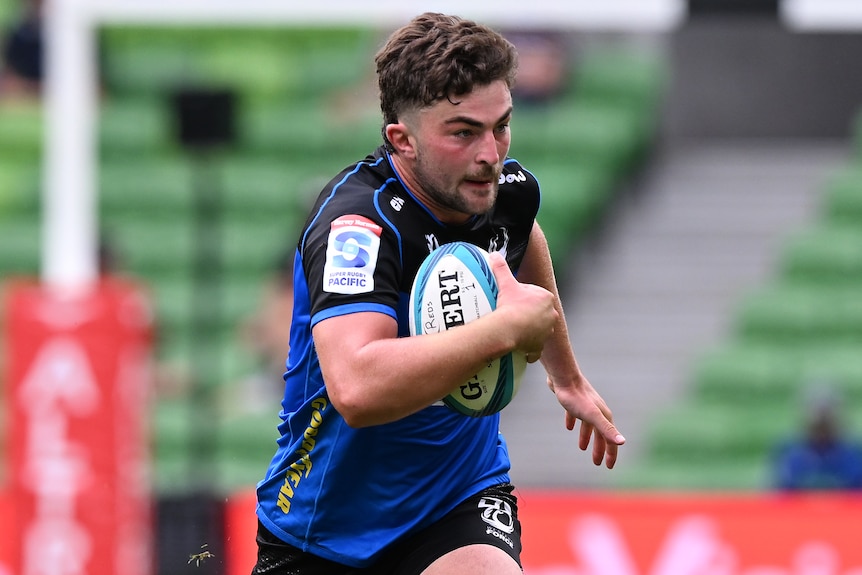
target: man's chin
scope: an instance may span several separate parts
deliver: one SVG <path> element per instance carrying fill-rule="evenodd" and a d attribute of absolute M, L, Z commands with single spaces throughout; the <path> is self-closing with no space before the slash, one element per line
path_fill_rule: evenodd
<path fill-rule="evenodd" d="M 474 197 L 471 203 L 471 213 L 474 215 L 481 215 L 486 213 L 492 209 L 496 201 L 497 195 L 496 188 L 482 197 L 478 196 Z"/>

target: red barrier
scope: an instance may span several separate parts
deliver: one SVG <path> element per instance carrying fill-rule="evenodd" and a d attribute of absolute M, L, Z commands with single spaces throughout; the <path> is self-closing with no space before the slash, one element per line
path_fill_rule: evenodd
<path fill-rule="evenodd" d="M 838 495 L 787 496 L 767 494 L 630 494 L 551 492 L 519 490 L 519 512 L 523 525 L 523 562 L 525 575 L 862 575 L 862 496 Z M 226 575 L 247 575 L 255 561 L 254 492 L 235 493 L 229 500 L 227 518 L 228 556 Z"/>
<path fill-rule="evenodd" d="M 15 509 L 10 562 L 15 575 L 147 575 L 152 572 L 150 497 L 147 476 L 148 465 L 146 415 L 151 322 L 149 305 L 141 290 L 125 282 L 110 280 L 83 294 L 60 294 L 26 282 L 8 285 L 6 304 L 9 388 L 7 396 L 9 410 L 10 493 Z"/>
<path fill-rule="evenodd" d="M 520 513 L 524 528 L 524 568 L 527 575 L 862 575 L 862 497 L 834 495 L 789 496 L 766 494 L 728 495 L 680 495 L 638 494 L 616 495 L 524 492 L 520 494 Z"/>
<path fill-rule="evenodd" d="M 7 489 L 0 489 L 0 575 L 12 575 L 11 567 L 13 552 L 13 545 L 16 521 L 15 514 L 15 509 L 13 505 L 11 495 Z"/>
<path fill-rule="evenodd" d="M 247 490 L 234 493 L 227 499 L 225 507 L 225 532 L 226 536 L 225 547 L 225 575 L 249 575 L 256 561 L 257 549 L 255 538 L 257 527 L 256 510 L 256 494 L 254 489 Z"/>

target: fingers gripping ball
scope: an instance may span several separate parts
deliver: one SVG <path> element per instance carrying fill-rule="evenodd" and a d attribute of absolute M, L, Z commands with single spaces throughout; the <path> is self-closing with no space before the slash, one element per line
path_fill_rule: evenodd
<path fill-rule="evenodd" d="M 498 287 L 489 263 L 489 254 L 484 250 L 466 242 L 454 242 L 439 247 L 428 256 L 419 268 L 410 293 L 409 310 L 410 334 L 414 336 L 445 331 L 470 322 L 492 311 L 496 307 Z M 523 354 L 509 353 L 491 362 L 442 401 L 446 406 L 464 415 L 479 417 L 497 413 L 510 403 L 517 392 L 526 367 L 526 359 Z"/>

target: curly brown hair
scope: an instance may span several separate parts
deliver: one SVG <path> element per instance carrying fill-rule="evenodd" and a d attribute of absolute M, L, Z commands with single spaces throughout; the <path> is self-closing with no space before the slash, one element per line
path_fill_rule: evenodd
<path fill-rule="evenodd" d="M 486 26 L 455 16 L 428 12 L 416 17 L 405 26 L 395 31 L 375 57 L 384 130 L 387 124 L 397 123 L 400 115 L 409 110 L 421 109 L 445 98 L 450 99 L 471 92 L 475 86 L 483 86 L 502 79 L 511 88 L 514 84 L 517 67 L 517 54 L 514 46 L 500 34 Z"/>

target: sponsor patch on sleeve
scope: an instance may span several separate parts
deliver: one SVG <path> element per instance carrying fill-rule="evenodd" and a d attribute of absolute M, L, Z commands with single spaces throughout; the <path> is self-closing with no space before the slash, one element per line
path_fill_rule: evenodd
<path fill-rule="evenodd" d="M 382 228 L 371 220 L 361 215 L 345 215 L 331 222 L 323 278 L 323 290 L 330 293 L 351 294 L 368 293 L 374 290 L 374 277 L 379 251 Z"/>

